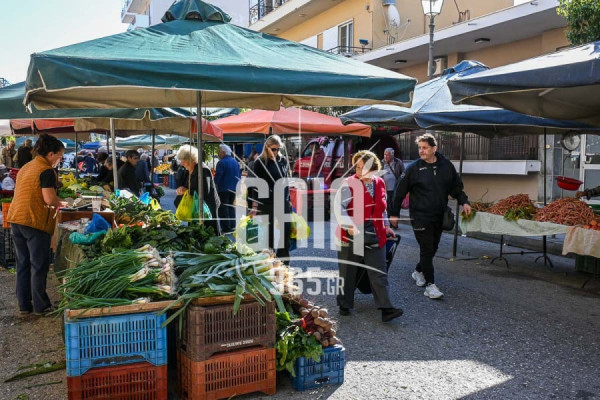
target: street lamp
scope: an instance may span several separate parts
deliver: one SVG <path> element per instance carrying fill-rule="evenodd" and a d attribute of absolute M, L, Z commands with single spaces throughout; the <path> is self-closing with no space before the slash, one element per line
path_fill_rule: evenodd
<path fill-rule="evenodd" d="M 435 26 L 434 21 L 436 15 L 440 14 L 443 4 L 443 0 L 421 0 L 422 4 L 423 10 L 425 16 L 429 16 L 430 20 L 429 28 L 430 28 L 429 56 L 428 73 L 429 79 L 433 78 L 434 71 L 433 58 L 434 29 Z"/>

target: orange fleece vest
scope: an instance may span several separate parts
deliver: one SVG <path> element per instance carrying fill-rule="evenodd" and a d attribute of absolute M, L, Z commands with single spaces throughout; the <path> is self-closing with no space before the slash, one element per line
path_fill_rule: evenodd
<path fill-rule="evenodd" d="M 14 197 L 9 210 L 8 217 L 8 222 L 26 226 L 43 231 L 52 235 L 55 229 L 55 209 L 48 207 L 44 201 L 42 194 L 40 176 L 45 170 L 52 169 L 52 167 L 44 157 L 38 156 L 19 170 L 15 188 Z"/>

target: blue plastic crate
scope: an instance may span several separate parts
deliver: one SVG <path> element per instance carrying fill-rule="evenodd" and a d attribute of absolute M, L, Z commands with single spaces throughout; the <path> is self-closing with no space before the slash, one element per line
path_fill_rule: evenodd
<path fill-rule="evenodd" d="M 312 389 L 327 385 L 331 385 L 342 384 L 344 380 L 345 354 L 345 348 L 340 345 L 336 345 L 324 349 L 324 354 L 321 358 L 320 362 L 316 362 L 310 359 L 303 357 L 297 359 L 294 366 L 296 377 L 292 377 L 292 385 L 296 390 L 301 391 Z"/>
<path fill-rule="evenodd" d="M 177 189 L 176 181 L 175 176 L 176 175 L 171 174 L 170 176 L 169 174 L 169 188 L 172 189 Z"/>
<path fill-rule="evenodd" d="M 103 367 L 148 361 L 157 367 L 167 364 L 167 338 L 166 327 L 161 329 L 161 325 L 166 319 L 166 315 L 157 316 L 154 312 L 123 315 L 73 320 L 65 320 L 66 362 L 67 376 L 80 376 L 91 368 Z"/>

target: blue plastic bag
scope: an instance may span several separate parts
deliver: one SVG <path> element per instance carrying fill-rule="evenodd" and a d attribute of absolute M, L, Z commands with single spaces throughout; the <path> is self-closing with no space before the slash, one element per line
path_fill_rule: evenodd
<path fill-rule="evenodd" d="M 102 231 L 106 231 L 111 228 L 111 227 L 110 223 L 99 214 L 93 214 L 92 220 L 90 222 L 87 226 L 86 229 L 86 234 L 88 234 Z"/>
<path fill-rule="evenodd" d="M 150 204 L 151 200 L 150 193 L 148 192 L 144 192 L 139 198 L 139 200 L 143 203 L 147 205 Z"/>
<path fill-rule="evenodd" d="M 92 244 L 95 242 L 108 231 L 104 230 L 87 235 L 76 232 L 71 233 L 69 236 L 69 240 L 74 244 L 83 244 L 87 245 Z"/>

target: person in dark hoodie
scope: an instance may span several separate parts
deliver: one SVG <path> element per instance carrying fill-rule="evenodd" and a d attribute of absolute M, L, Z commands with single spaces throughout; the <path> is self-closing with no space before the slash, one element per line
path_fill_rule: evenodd
<path fill-rule="evenodd" d="M 432 299 L 439 299 L 444 295 L 435 284 L 433 259 L 437 251 L 441 236 L 443 216 L 447 206 L 449 195 L 456 199 L 463 208 L 466 215 L 470 215 L 471 209 L 467 196 L 464 191 L 464 185 L 453 164 L 438 152 L 436 140 L 432 134 L 426 134 L 416 138 L 420 159 L 410 164 L 406 169 L 396 184 L 390 218 L 391 225 L 396 227 L 400 212 L 402 201 L 410 192 L 410 200 L 409 211 L 414 234 L 420 248 L 420 259 L 412 276 L 418 286 L 426 286 L 424 295 Z"/>

